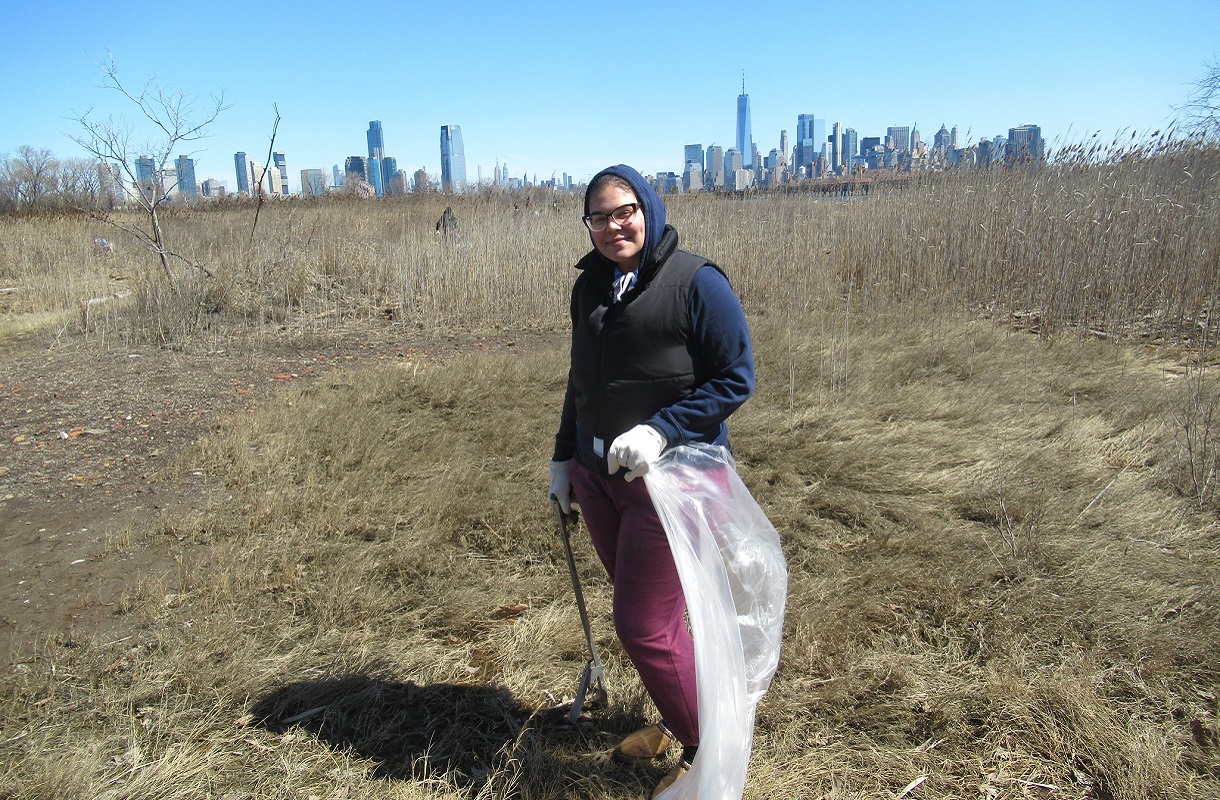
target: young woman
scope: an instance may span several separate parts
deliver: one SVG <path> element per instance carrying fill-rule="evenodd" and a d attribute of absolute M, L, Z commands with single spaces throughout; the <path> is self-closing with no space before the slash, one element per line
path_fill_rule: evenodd
<path fill-rule="evenodd" d="M 641 476 L 666 448 L 694 441 L 727 444 L 726 420 L 754 391 L 754 368 L 749 332 L 741 304 L 719 266 L 678 247 L 678 232 L 666 223 L 666 209 L 660 196 L 634 168 L 620 164 L 599 172 L 588 185 L 583 218 L 594 248 L 579 261 L 571 299 L 572 339 L 569 377 L 550 472 L 549 499 L 567 513 L 573 500 L 579 503 L 595 549 L 613 582 L 613 614 L 617 634 L 663 720 L 627 736 L 614 751 L 617 759 L 633 762 L 662 756 L 676 740 L 684 746 L 679 762 L 654 790 L 655 797 L 687 770 L 700 741 L 693 642 L 685 621 L 685 598 L 663 528 Z"/>

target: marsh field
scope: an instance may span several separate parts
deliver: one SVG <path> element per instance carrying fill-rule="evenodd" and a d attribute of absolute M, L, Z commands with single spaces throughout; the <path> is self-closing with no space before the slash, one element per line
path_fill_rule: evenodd
<path fill-rule="evenodd" d="M 542 193 L 276 203 L 162 211 L 173 271 L 102 221 L 68 213 L 0 218 L 0 515 L 4 565 L 0 798 L 635 798 L 646 794 L 670 763 L 622 766 L 607 757 L 617 739 L 654 716 L 612 632 L 607 581 L 581 530 L 575 550 L 612 697 L 571 727 L 565 715 L 587 654 L 555 520 L 542 497 L 566 374 L 566 313 L 574 261 L 589 247 L 576 195 Z M 919 177 L 847 197 L 806 192 L 672 197 L 667 209 L 686 246 L 722 264 L 742 299 L 754 334 L 759 392 L 730 422 L 739 473 L 780 533 L 790 573 L 782 662 L 758 713 L 746 798 L 1218 798 L 1220 789 L 1220 386 L 1215 369 L 1220 299 L 1220 150 L 1166 141 L 1138 149 L 1080 152 L 1049 167 Z M 447 205 L 460 221 L 456 234 L 439 236 L 434 226 Z M 116 239 L 116 253 L 94 253 L 95 236 Z"/>

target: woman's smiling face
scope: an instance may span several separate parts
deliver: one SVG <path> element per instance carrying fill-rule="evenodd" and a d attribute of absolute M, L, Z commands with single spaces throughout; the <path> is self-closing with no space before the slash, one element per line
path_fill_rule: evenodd
<path fill-rule="evenodd" d="M 645 226 L 643 210 L 640 206 L 625 223 L 620 224 L 610 218 L 603 230 L 590 232 L 595 247 L 605 257 L 618 265 L 623 272 L 633 271 L 639 267 L 640 256 L 645 242 Z M 588 200 L 588 213 L 610 215 L 614 210 L 626 205 L 639 203 L 639 199 L 629 190 L 615 183 L 606 183 L 594 190 Z"/>

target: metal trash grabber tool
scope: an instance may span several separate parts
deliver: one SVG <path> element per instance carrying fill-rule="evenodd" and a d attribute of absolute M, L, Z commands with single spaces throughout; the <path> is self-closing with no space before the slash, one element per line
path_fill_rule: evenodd
<path fill-rule="evenodd" d="M 569 717 L 570 724 L 575 725 L 581 713 L 589 688 L 596 686 L 597 700 L 604 707 L 608 702 L 604 680 L 604 668 L 597 651 L 586 608 L 570 541 L 568 530 L 569 523 L 575 524 L 579 518 L 578 512 L 574 510 L 567 514 L 556 504 L 561 536 L 576 600 L 590 655 L 583 671 Z"/>

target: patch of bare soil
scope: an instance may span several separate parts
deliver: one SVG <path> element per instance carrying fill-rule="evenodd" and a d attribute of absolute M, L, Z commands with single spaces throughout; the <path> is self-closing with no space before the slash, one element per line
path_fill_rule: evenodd
<path fill-rule="evenodd" d="M 170 537 L 145 535 L 158 527 L 160 518 L 202 504 L 214 488 L 200 472 L 168 468 L 224 415 L 247 413 L 289 383 L 314 380 L 332 370 L 370 363 L 432 359 L 465 349 L 519 346 L 520 338 L 423 340 L 398 328 L 363 329 L 309 342 L 287 335 L 258 347 L 203 353 L 184 353 L 148 346 L 118 350 L 83 341 L 56 342 L 38 336 L 0 344 L 0 560 L 6 579 L 0 586 L 0 646 L 17 659 L 41 640 L 87 634 L 117 639 L 125 635 L 127 622 L 118 612 L 125 593 L 141 580 L 172 574 L 198 555 L 199 546 Z"/>

